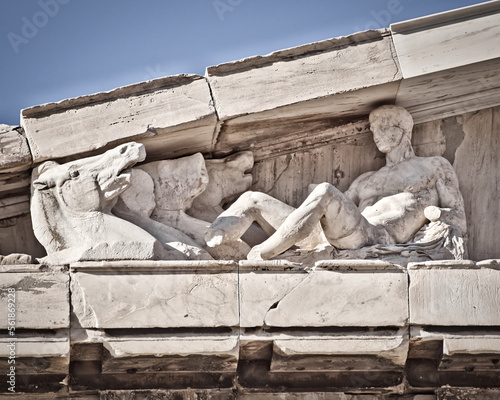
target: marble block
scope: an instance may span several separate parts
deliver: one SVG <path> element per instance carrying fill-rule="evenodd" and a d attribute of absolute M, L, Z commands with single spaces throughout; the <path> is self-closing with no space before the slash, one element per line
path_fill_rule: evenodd
<path fill-rule="evenodd" d="M 397 62 L 393 57 L 392 41 L 386 30 L 361 33 L 280 51 L 264 56 L 259 56 L 207 68 L 207 78 L 213 94 L 218 115 L 221 120 L 272 110 L 281 107 L 278 116 L 282 117 L 288 111 L 283 107 L 311 100 L 326 98 L 330 108 L 336 111 L 337 115 L 352 109 L 354 97 L 359 109 L 359 100 L 356 90 L 395 82 L 394 90 L 389 90 L 394 95 L 400 75 Z M 300 108 L 295 107 L 294 113 L 314 113 L 314 108 L 301 106 Z M 374 97 L 369 100 L 381 99 L 388 93 L 370 93 Z M 340 99 L 336 101 L 327 97 L 339 95 Z M 363 103 L 370 103 L 365 96 Z M 347 93 L 351 95 L 342 97 Z"/>
<path fill-rule="evenodd" d="M 113 270 L 113 262 L 107 263 L 107 270 L 85 270 L 85 263 L 72 264 L 71 268 L 78 270 L 71 273 L 71 285 L 73 310 L 82 328 L 156 328 L 237 326 L 239 322 L 238 307 L 238 282 L 237 267 L 227 264 L 225 270 L 210 266 L 210 262 L 201 263 L 197 266 L 188 267 L 194 263 L 180 263 L 177 269 L 167 262 L 131 262 L 118 263 L 114 265 L 123 268 Z M 88 263 L 86 267 L 99 265 Z"/>
<path fill-rule="evenodd" d="M 493 265 L 481 267 L 471 262 L 444 261 L 418 264 L 410 264 L 409 271 L 410 285 L 409 289 L 410 309 L 410 323 L 416 325 L 461 326 L 500 326 L 499 290 L 500 286 L 500 270 Z"/>
<path fill-rule="evenodd" d="M 358 271 L 355 262 L 344 261 L 340 262 L 341 268 L 329 267 L 319 267 L 307 270 L 289 265 L 275 266 L 270 262 L 267 268 L 262 262 L 260 267 L 251 267 L 249 262 L 240 268 L 241 327 L 267 326 L 287 327 L 358 326 L 362 327 L 383 326 L 404 326 L 408 320 L 407 275 L 405 271 L 395 266 L 391 269 L 375 269 L 378 263 L 374 262 L 372 270 L 365 268 L 370 262 L 363 261 Z"/>
<path fill-rule="evenodd" d="M 0 338 L 0 369 L 8 371 L 10 365 L 16 366 L 17 374 L 22 375 L 45 374 L 66 374 L 69 372 L 70 354 L 70 343 L 68 334 L 59 334 L 51 336 L 24 336 L 12 338 Z M 10 350 L 10 345 L 14 341 L 15 345 L 15 364 L 9 364 L 8 362 Z"/>
<path fill-rule="evenodd" d="M 102 364 L 102 373 L 123 373 L 133 371 L 139 373 L 178 372 L 235 372 L 237 367 L 239 348 L 239 343 L 237 334 L 229 335 L 200 335 L 196 336 L 190 335 L 174 337 L 151 337 L 108 340 L 103 343 L 104 353 Z"/>
<path fill-rule="evenodd" d="M 11 273 L 5 272 L 0 274 L 0 309 L 7 311 L 7 306 L 9 297 L 8 289 L 15 289 L 15 306 L 16 310 L 15 323 L 16 330 L 21 329 L 56 329 L 69 328 L 69 315 L 70 311 L 69 296 L 69 274 L 61 271 L 53 271 L 55 272 Z M 0 323 L 0 329 L 7 329 L 8 318 L 1 318 Z"/>
<path fill-rule="evenodd" d="M 22 171 L 29 169 L 31 165 L 32 159 L 30 151 L 25 137 L 16 130 L 13 130 L 1 133 L 0 134 L 0 173 Z"/>
<path fill-rule="evenodd" d="M 133 140 L 140 140 L 147 143 L 148 155 L 156 159 L 176 156 L 199 151 L 209 151 L 212 142 L 216 119 L 208 85 L 203 77 L 195 75 L 178 75 L 135 84 L 110 91 L 28 108 L 21 111 L 21 123 L 25 131 L 33 156 L 34 162 L 75 155 Z"/>
<path fill-rule="evenodd" d="M 500 37 L 500 28 L 498 21 L 500 8 L 496 2 L 491 2 L 480 7 L 470 7 L 453 10 L 447 13 L 437 14 L 398 23 L 391 25 L 392 35 L 404 78 L 409 78 L 438 71 L 475 63 L 500 57 L 500 50 L 495 44 Z M 455 42 L 460 38 L 460 46 Z M 452 18 L 454 23 L 449 23 Z"/>
<path fill-rule="evenodd" d="M 304 336 L 293 338 L 286 338 L 273 340 L 273 352 L 271 364 L 271 371 L 363 371 L 387 371 L 400 370 L 404 368 L 408 352 L 408 332 L 405 328 L 397 332 L 357 333 L 347 333 L 335 336 L 329 335 L 312 337 Z"/>

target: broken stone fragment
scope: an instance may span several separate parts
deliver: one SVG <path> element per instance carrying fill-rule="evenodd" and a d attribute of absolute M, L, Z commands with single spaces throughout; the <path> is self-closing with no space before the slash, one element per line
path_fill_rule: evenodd
<path fill-rule="evenodd" d="M 7 132 L 9 132 L 19 128 L 19 126 L 12 125 L 0 124 L 0 134 Z"/>
<path fill-rule="evenodd" d="M 25 137 L 16 130 L 12 130 L 1 132 L 0 133 L 0 173 L 18 172 L 26 170 L 31 166 L 32 160 L 31 154 Z M 13 128 L 15 127 L 9 127 L 5 125 L 0 125 L 0 131 L 3 129 Z"/>
<path fill-rule="evenodd" d="M 191 205 L 194 199 L 206 189 L 209 179 L 205 165 L 205 161 L 201 153 L 196 153 L 194 155 L 173 160 L 167 160 L 148 163 L 136 168 L 146 172 L 150 175 L 154 182 L 155 200 L 156 203 L 155 214 L 159 213 L 164 210 L 171 211 L 187 210 Z"/>
<path fill-rule="evenodd" d="M 3 265 L 19 265 L 32 264 L 33 260 L 31 255 L 15 253 L 11 253 L 13 254 L 6 255 L 4 256 L 0 255 L 0 264 Z"/>

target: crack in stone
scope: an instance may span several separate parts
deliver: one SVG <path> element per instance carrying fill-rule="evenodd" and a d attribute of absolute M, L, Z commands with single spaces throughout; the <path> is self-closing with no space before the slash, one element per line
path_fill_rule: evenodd
<path fill-rule="evenodd" d="M 281 171 L 274 181 L 273 185 L 270 189 L 265 192 L 267 194 L 271 193 L 275 188 L 282 176 L 288 169 L 290 166 L 292 157 L 289 153 L 287 156 L 286 154 L 286 163 L 287 163 L 283 170 Z"/>
<path fill-rule="evenodd" d="M 302 280 L 301 280 L 288 291 L 283 297 L 272 304 L 269 308 L 264 316 L 263 321 L 263 325 L 266 326 L 267 324 L 266 319 L 267 321 L 268 314 L 273 310 L 278 308 L 280 303 L 295 290 L 306 280 L 310 277 L 310 270 L 305 270 L 307 273 Z"/>

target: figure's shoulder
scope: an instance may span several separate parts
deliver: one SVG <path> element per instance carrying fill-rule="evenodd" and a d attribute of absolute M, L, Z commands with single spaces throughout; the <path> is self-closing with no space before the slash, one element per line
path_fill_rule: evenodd
<path fill-rule="evenodd" d="M 357 184 L 364 182 L 378 172 L 376 171 L 369 171 L 364 173 L 359 176 L 353 181 L 352 185 Z"/>
<path fill-rule="evenodd" d="M 348 191 L 346 193 L 351 193 L 355 190 L 357 192 L 359 188 L 365 186 L 368 182 L 369 184 L 370 178 L 378 171 L 369 171 L 362 174 L 355 179 L 354 180 L 349 187 Z"/>
<path fill-rule="evenodd" d="M 452 165 L 446 158 L 439 156 L 433 156 L 431 157 L 419 157 L 421 161 L 425 165 L 427 170 L 431 171 L 434 176 L 445 178 L 443 177 L 456 177 L 456 173 Z"/>
<path fill-rule="evenodd" d="M 418 163 L 436 168 L 444 168 L 448 169 L 449 168 L 453 168 L 450 162 L 445 158 L 441 156 L 431 156 L 429 157 L 415 157 Z"/>

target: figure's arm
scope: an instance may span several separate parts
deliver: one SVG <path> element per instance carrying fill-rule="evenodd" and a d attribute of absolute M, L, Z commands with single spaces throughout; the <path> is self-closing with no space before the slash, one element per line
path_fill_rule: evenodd
<path fill-rule="evenodd" d="M 427 207 L 424 211 L 425 216 L 432 221 L 436 221 L 438 220 L 457 227 L 465 234 L 467 229 L 463 198 L 460 192 L 459 187 L 458 179 L 454 170 L 450 163 L 446 159 L 442 159 L 441 165 L 442 173 L 436 183 L 436 187 L 439 197 L 439 207 Z"/>

